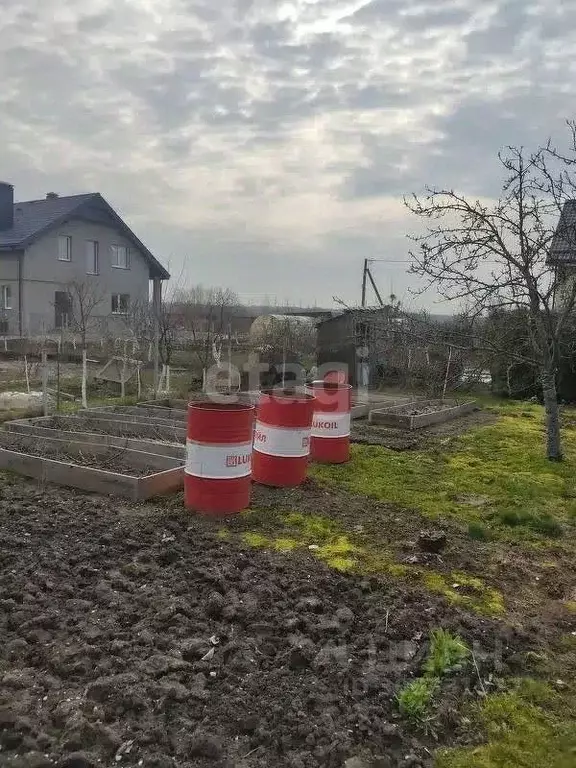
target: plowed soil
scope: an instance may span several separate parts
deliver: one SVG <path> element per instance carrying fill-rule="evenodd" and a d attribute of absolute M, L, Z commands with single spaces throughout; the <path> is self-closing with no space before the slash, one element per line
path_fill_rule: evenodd
<path fill-rule="evenodd" d="M 244 549 L 238 543 L 219 540 L 216 523 L 192 517 L 181 509 L 181 500 L 140 506 L 52 487 L 42 488 L 18 479 L 2 487 L 0 519 L 0 765 L 22 768 L 125 766 L 152 768 L 341 768 L 350 757 L 360 757 L 369 768 L 412 768 L 432 766 L 432 750 L 455 739 L 456 705 L 476 694 L 476 675 L 453 675 L 444 687 L 434 732 L 414 731 L 397 715 L 396 690 L 420 671 L 430 629 L 443 626 L 461 634 L 473 647 L 481 676 L 508 674 L 507 657 L 528 646 L 524 636 L 493 621 L 467 614 L 422 591 L 390 580 L 339 574 L 309 556 Z"/>

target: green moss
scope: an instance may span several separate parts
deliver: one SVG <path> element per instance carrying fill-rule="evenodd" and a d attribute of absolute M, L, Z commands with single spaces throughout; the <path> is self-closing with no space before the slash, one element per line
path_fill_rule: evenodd
<path fill-rule="evenodd" d="M 216 535 L 218 539 L 225 540 L 229 540 L 231 537 L 230 531 L 225 528 L 221 528 L 217 531 Z"/>
<path fill-rule="evenodd" d="M 493 408 L 500 416 L 498 423 L 473 429 L 435 450 L 397 452 L 378 446 L 353 445 L 352 461 L 345 465 L 311 465 L 311 472 L 319 481 L 345 488 L 354 493 L 365 494 L 409 508 L 416 508 L 431 518 L 453 517 L 470 526 L 470 535 L 477 538 L 532 539 L 561 536 L 565 525 L 576 519 L 576 500 L 574 492 L 574 470 L 576 462 L 576 429 L 565 429 L 563 437 L 566 461 L 558 463 L 549 463 L 544 454 L 543 409 L 536 404 L 499 404 Z M 474 503 L 474 498 L 482 498 L 483 504 Z M 527 413 L 529 418 L 518 414 Z"/>
<path fill-rule="evenodd" d="M 275 550 L 283 552 L 289 552 L 294 550 L 299 546 L 299 542 L 293 539 L 287 538 L 278 538 L 273 541 L 273 546 Z"/>
<path fill-rule="evenodd" d="M 413 566 L 395 562 L 393 556 L 380 548 L 372 548 L 364 544 L 355 543 L 333 520 L 317 515 L 310 515 L 295 512 L 278 515 L 275 523 L 276 533 L 271 532 L 266 535 L 257 530 L 245 531 L 241 536 L 243 542 L 254 547 L 267 547 L 286 553 L 299 549 L 305 549 L 332 568 L 343 572 L 352 571 L 362 574 L 386 574 L 395 578 L 404 579 L 423 586 L 433 593 L 440 594 L 451 602 L 483 615 L 498 616 L 505 612 L 503 600 L 499 592 L 485 585 L 482 580 L 460 572 L 456 572 L 447 577 L 440 573 Z M 270 514 L 253 508 L 245 517 L 253 524 L 265 526 L 270 524 Z"/>
<path fill-rule="evenodd" d="M 333 537 L 339 534 L 340 530 L 337 524 L 330 518 L 318 515 L 309 515 L 297 512 L 293 512 L 283 516 L 283 522 L 290 527 L 298 531 L 303 538 L 317 543 Z"/>
<path fill-rule="evenodd" d="M 270 542 L 268 538 L 257 532 L 249 532 L 242 533 L 241 537 L 242 541 L 249 546 L 257 548 L 262 547 L 266 547 L 270 545 Z"/>
<path fill-rule="evenodd" d="M 551 688 L 540 682 L 527 680 L 518 685 L 516 690 L 506 693 L 488 696 L 483 703 L 474 709 L 473 718 L 484 732 L 487 742 L 481 746 L 442 750 L 436 755 L 435 768 L 535 768 L 540 765 L 549 768 L 573 768 L 576 763 L 576 727 L 565 704 Z"/>
<path fill-rule="evenodd" d="M 460 572 L 452 572 L 449 580 L 444 575 L 437 572 L 425 572 L 421 572 L 423 582 L 427 589 L 434 593 L 441 594 L 454 604 L 460 605 L 474 612 L 491 616 L 499 616 L 505 613 L 505 606 L 501 593 L 497 590 L 485 585 L 483 581 Z"/>

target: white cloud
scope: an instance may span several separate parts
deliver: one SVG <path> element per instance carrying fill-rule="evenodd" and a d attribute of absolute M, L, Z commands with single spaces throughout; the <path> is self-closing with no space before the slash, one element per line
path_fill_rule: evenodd
<path fill-rule="evenodd" d="M 383 251 L 398 258 L 405 256 L 404 234 L 412 227 L 400 203 L 401 194 L 430 183 L 451 184 L 475 194 L 498 194 L 497 166 L 491 164 L 500 145 L 536 141 L 558 130 L 574 102 L 576 47 L 571 30 L 576 22 L 572 5 L 543 0 L 494 0 L 481 4 L 467 0 L 443 4 L 403 0 L 290 0 L 239 0 L 219 4 L 207 0 L 6 0 L 0 22 L 0 126 L 2 175 L 14 183 L 19 197 L 35 197 L 54 187 L 61 193 L 100 190 L 134 225 L 161 258 L 169 257 L 174 270 L 189 256 L 191 279 L 228 284 L 245 293 L 267 281 L 261 292 L 328 301 L 334 292 L 354 300 L 352 285 L 364 257 Z M 333 264 L 332 285 L 327 289 L 322 265 Z M 284 274 L 279 256 L 294 266 Z M 398 273 L 397 284 L 407 286 L 407 278 Z"/>

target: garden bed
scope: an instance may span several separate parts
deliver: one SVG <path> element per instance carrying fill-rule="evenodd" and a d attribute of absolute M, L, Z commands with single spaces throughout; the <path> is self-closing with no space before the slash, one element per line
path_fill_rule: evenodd
<path fill-rule="evenodd" d="M 470 413 L 478 408 L 476 401 L 470 401 L 459 403 L 454 400 L 429 400 L 425 401 L 415 401 L 405 404 L 370 410 L 369 424 L 390 426 L 406 430 L 415 430 L 456 419 Z"/>
<path fill-rule="evenodd" d="M 183 460 L 121 447 L 114 447 L 83 441 L 71 441 L 5 432 L 0 434 L 0 467 L 45 482 L 50 482 L 90 491 L 127 497 L 134 500 L 143 500 L 155 495 L 180 489 L 183 483 Z"/>
<path fill-rule="evenodd" d="M 150 423 L 164 422 L 175 423 L 179 426 L 185 425 L 187 418 L 187 410 L 167 407 L 152 406 L 143 404 L 138 404 L 135 406 L 100 406 L 79 411 L 80 414 L 85 415 L 93 413 L 104 415 L 110 414 L 134 417 L 136 420 L 143 421 Z"/>
<path fill-rule="evenodd" d="M 173 423 L 164 421 L 145 419 L 138 417 L 117 414 L 115 417 L 111 414 L 104 415 L 95 411 L 84 411 L 81 415 L 61 416 L 57 415 L 47 418 L 52 420 L 48 426 L 58 429 L 76 432 L 87 432 L 115 436 L 123 438 L 138 438 L 161 442 L 176 443 L 184 443 L 186 439 L 186 429 Z M 30 419 L 31 423 L 42 425 L 47 424 L 47 421 L 39 419 Z"/>
<path fill-rule="evenodd" d="M 106 446 L 132 449 L 137 451 L 148 452 L 180 459 L 184 458 L 184 446 L 179 441 L 167 442 L 160 439 L 142 439 L 108 434 L 105 430 L 108 424 L 93 426 L 89 424 L 90 430 L 87 429 L 87 425 L 85 420 L 72 417 L 50 416 L 44 417 L 14 420 L 6 423 L 4 428 L 9 432 L 18 434 L 72 441 L 82 441 Z M 98 429 L 102 431 L 90 431 Z"/>

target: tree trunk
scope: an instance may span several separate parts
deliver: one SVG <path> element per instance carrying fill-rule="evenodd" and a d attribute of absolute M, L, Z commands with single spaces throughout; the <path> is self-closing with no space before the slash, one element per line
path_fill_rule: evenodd
<path fill-rule="evenodd" d="M 546 418 L 547 458 L 552 461 L 561 461 L 563 457 L 562 452 L 560 434 L 559 408 L 558 404 L 555 379 L 554 375 L 549 372 L 544 372 L 541 377 Z"/>
<path fill-rule="evenodd" d="M 87 397 L 87 349 L 83 344 L 82 355 L 82 377 L 81 388 L 82 408 L 88 408 Z"/>

